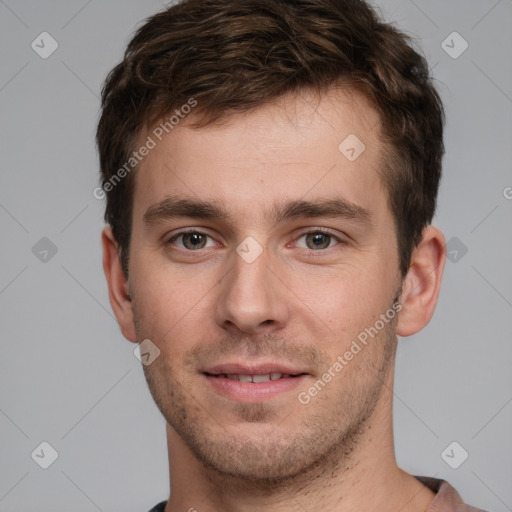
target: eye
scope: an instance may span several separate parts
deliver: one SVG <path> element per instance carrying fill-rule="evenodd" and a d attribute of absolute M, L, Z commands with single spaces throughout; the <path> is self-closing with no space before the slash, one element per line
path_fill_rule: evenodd
<path fill-rule="evenodd" d="M 302 234 L 297 240 L 297 247 L 305 248 L 312 250 L 318 250 L 327 249 L 338 244 L 331 244 L 331 242 L 336 241 L 341 244 L 341 240 L 332 234 L 322 230 L 315 230 Z M 298 241 L 304 238 L 305 245 L 301 245 Z"/>
<path fill-rule="evenodd" d="M 215 245 L 214 241 L 207 247 L 207 240 L 210 236 L 200 232 L 196 231 L 189 231 L 187 232 L 182 232 L 176 235 L 169 239 L 167 243 L 173 245 L 177 245 L 179 248 L 192 251 L 207 248 Z M 178 241 L 181 243 L 173 244 Z"/>

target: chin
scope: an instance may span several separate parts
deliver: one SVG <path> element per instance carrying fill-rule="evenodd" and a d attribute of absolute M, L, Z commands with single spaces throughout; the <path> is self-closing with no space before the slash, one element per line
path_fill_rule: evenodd
<path fill-rule="evenodd" d="M 306 475 L 318 467 L 324 465 L 332 449 L 331 445 L 325 443 L 318 431 L 310 432 L 308 436 L 299 431 L 294 432 L 289 429 L 271 438 L 272 431 L 276 434 L 276 425 L 265 425 L 258 433 L 258 425 L 251 424 L 247 430 L 242 426 L 235 432 L 224 431 L 214 432 L 189 428 L 177 432 L 193 455 L 211 472 L 214 477 L 247 484 L 265 489 L 285 484 L 287 480 L 295 480 L 302 475 Z"/>
<path fill-rule="evenodd" d="M 206 453 L 195 453 L 204 465 L 218 475 L 223 477 L 249 482 L 253 485 L 259 482 L 264 488 L 274 484 L 282 484 L 284 481 L 294 479 L 301 474 L 321 464 L 322 457 L 314 457 L 318 460 L 309 461 L 298 455 L 297 449 L 293 447 L 259 446 L 251 441 L 247 441 L 235 449 L 231 446 L 227 447 L 220 444 L 214 448 L 210 446 Z"/>

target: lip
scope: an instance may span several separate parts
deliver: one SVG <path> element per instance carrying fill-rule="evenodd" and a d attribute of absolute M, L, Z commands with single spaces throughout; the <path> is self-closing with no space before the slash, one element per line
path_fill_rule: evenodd
<path fill-rule="evenodd" d="M 221 395 L 237 401 L 255 403 L 265 401 L 284 393 L 292 391 L 303 383 L 311 375 L 300 368 L 285 364 L 273 363 L 263 363 L 256 365 L 237 363 L 228 363 L 209 367 L 201 372 L 203 377 L 214 390 Z M 261 382 L 243 382 L 226 378 L 226 374 L 261 375 L 275 372 L 288 375 L 298 375 L 282 377 L 280 379 Z"/>
<path fill-rule="evenodd" d="M 201 374 L 217 393 L 240 402 L 249 402 L 254 403 L 268 400 L 276 396 L 293 390 L 303 383 L 303 381 L 310 376 L 306 374 L 295 377 L 285 377 L 274 381 L 258 382 L 243 382 L 229 379 L 223 376 L 217 377 L 205 374 Z"/>
<path fill-rule="evenodd" d="M 303 369 L 289 365 L 269 362 L 270 363 L 261 363 L 256 365 L 252 364 L 236 363 L 226 363 L 199 370 L 203 373 L 216 374 L 233 374 L 256 375 L 260 375 L 268 373 L 276 372 L 284 374 L 293 374 L 297 375 L 308 372 Z"/>

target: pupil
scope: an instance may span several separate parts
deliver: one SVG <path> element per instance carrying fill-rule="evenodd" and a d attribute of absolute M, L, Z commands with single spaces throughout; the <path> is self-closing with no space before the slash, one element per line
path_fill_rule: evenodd
<path fill-rule="evenodd" d="M 204 245 L 203 235 L 199 233 L 190 233 L 184 236 L 184 243 L 186 247 L 195 249 L 200 248 L 202 248 Z"/>
<path fill-rule="evenodd" d="M 329 244 L 330 236 L 323 233 L 315 233 L 317 234 L 309 235 L 309 240 L 314 244 L 312 245 L 316 248 L 326 248 Z"/>

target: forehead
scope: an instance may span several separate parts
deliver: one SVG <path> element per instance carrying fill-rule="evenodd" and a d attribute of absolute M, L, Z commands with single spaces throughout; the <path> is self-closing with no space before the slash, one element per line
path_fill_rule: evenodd
<path fill-rule="evenodd" d="M 250 111 L 227 116 L 217 123 L 200 128 L 191 127 L 200 114 L 192 112 L 164 131 L 158 123 L 140 134 L 139 145 L 151 138 L 155 145 L 139 164 L 135 177 L 134 218 L 141 217 L 146 209 L 169 195 L 223 202 L 242 215 L 264 213 L 265 206 L 275 205 L 284 199 L 292 200 L 339 195 L 356 204 L 378 207 L 386 197 L 377 173 L 382 161 L 382 144 L 379 139 L 380 127 L 379 116 L 364 96 L 356 91 L 344 89 L 332 89 L 319 97 L 306 91 L 287 95 Z"/>

